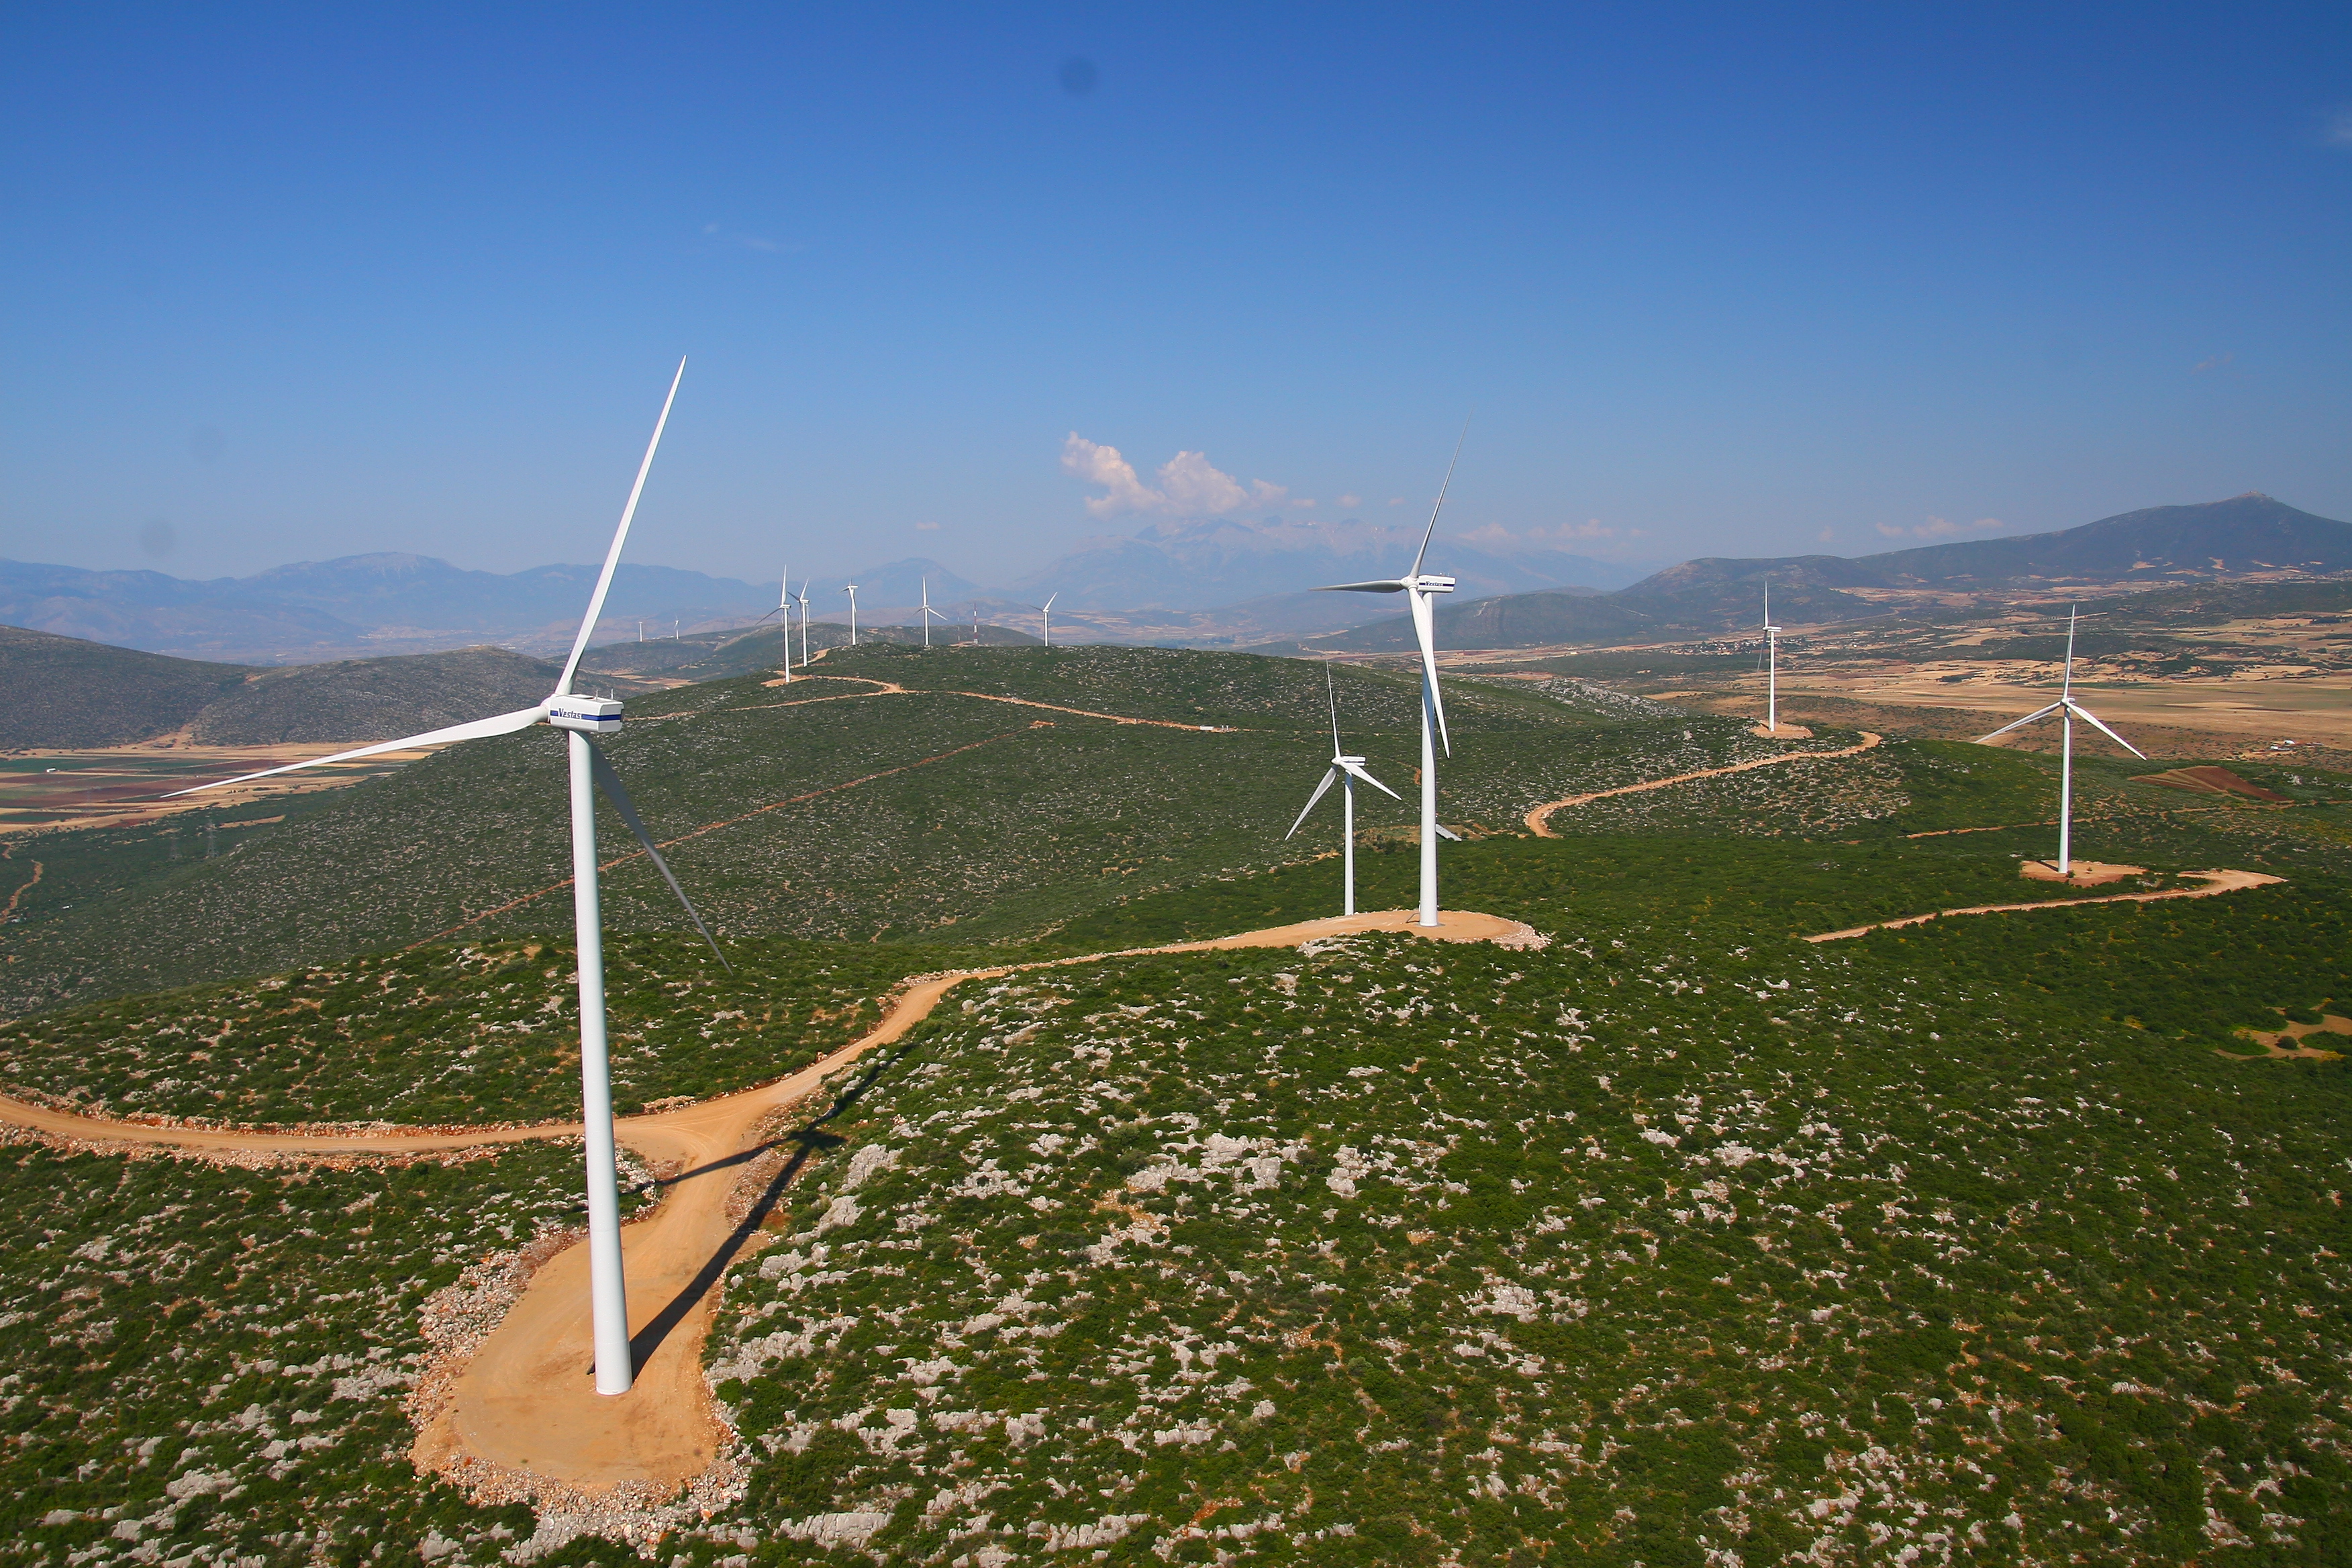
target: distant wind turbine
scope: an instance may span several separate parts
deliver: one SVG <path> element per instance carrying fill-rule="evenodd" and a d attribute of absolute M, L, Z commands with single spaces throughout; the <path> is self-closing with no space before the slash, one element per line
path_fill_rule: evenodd
<path fill-rule="evenodd" d="M 1780 628 L 1771 623 L 1769 605 L 1769 582 L 1768 574 L 1764 585 L 1764 630 L 1768 643 L 1768 733 L 1777 735 L 1777 638 Z"/>
<path fill-rule="evenodd" d="M 2071 606 L 2064 673 L 2060 700 L 1979 739 L 1980 744 L 2057 713 L 2062 719 L 2062 782 L 2056 869 L 2062 879 L 2071 876 L 2071 810 L 2072 728 L 2074 719 L 2078 716 L 2137 757 L 2146 760 L 2144 755 L 2070 696 L 2078 607 Z"/>
<path fill-rule="evenodd" d="M 609 1395 L 628 1392 L 634 1378 L 618 1213 L 614 1125 L 610 1090 L 600 902 L 594 818 L 594 790 L 602 788 L 716 953 L 718 946 L 649 835 L 616 774 L 590 737 L 620 731 L 623 703 L 575 695 L 572 686 L 605 600 L 685 367 L 681 360 L 566 663 L 551 697 L 530 708 L 174 792 L 183 795 L 384 752 L 509 733 L 544 722 L 568 732 L 572 843 L 594 1363 L 597 1392 Z"/>
<path fill-rule="evenodd" d="M 799 607 L 801 634 L 801 666 L 804 672 L 810 658 L 808 640 L 809 616 L 808 589 L 812 582 L 804 579 L 803 590 L 794 598 Z"/>
<path fill-rule="evenodd" d="M 850 583 L 844 589 L 849 599 L 848 624 L 849 646 L 853 647 L 857 646 L 856 600 L 857 584 Z"/>
<path fill-rule="evenodd" d="M 944 614 L 934 609 L 929 605 L 928 596 L 928 578 L 922 578 L 920 614 L 923 634 L 923 646 L 928 649 L 930 646 L 930 625 L 934 618 L 943 623 L 950 619 Z"/>
<path fill-rule="evenodd" d="M 1436 756 L 1441 744 L 1450 757 L 1450 738 L 1446 733 L 1433 648 L 1433 596 L 1455 591 L 1454 577 L 1423 574 L 1422 568 L 1467 429 L 1466 423 L 1411 572 L 1400 579 L 1328 585 L 1316 591 L 1346 591 L 1373 593 L 1405 592 L 1422 658 L 1423 682 L 1419 925 L 1425 928 L 1439 926 L 1436 839 L 1458 837 L 1437 824 Z"/>
<path fill-rule="evenodd" d="M 778 608 L 781 617 L 782 649 L 782 671 L 784 683 L 789 686 L 793 679 L 792 596 L 789 585 L 789 570 L 788 565 L 780 576 L 780 603 Z"/>
<path fill-rule="evenodd" d="M 1307 816 L 1335 781 L 1341 783 L 1343 796 L 1343 917 L 1356 914 L 1355 889 L 1354 787 L 1358 778 L 1399 800 L 1396 793 L 1364 771 L 1365 757 L 1346 753 L 1340 741 L 1336 704 L 1336 688 L 1330 669 L 1327 664 L 1327 692 L 1330 706 L 1334 751 L 1330 764 L 1286 838 L 1295 836 Z"/>
<path fill-rule="evenodd" d="M 780 577 L 780 602 L 776 608 L 765 613 L 760 619 L 762 623 L 770 616 L 782 616 L 782 670 L 783 684 L 789 685 L 793 679 L 792 598 L 789 584 L 789 570 L 787 566 Z"/>
<path fill-rule="evenodd" d="M 1043 617 L 1044 628 L 1044 646 L 1049 648 L 1053 646 L 1051 639 L 1051 610 L 1058 596 L 1057 591 L 1042 605 L 1032 605 L 1028 607 L 1038 610 Z"/>

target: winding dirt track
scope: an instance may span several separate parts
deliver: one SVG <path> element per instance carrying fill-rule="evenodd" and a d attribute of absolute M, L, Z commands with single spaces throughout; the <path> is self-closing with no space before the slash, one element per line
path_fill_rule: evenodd
<path fill-rule="evenodd" d="M 1528 926 L 1481 912 L 1443 911 L 1434 930 L 1414 927 L 1412 910 L 1392 910 L 1305 922 L 1231 936 L 918 978 L 898 994 L 873 1031 L 790 1077 L 761 1088 L 616 1122 L 617 1140 L 656 1167 L 670 1171 L 664 1199 L 646 1218 L 624 1227 L 624 1246 L 638 1381 L 628 1394 L 604 1398 L 593 1393 L 585 1250 L 574 1245 L 542 1265 L 511 1310 L 456 1376 L 450 1398 L 420 1432 L 412 1454 L 420 1468 L 446 1474 L 472 1489 L 495 1489 L 668 1496 L 711 1467 L 725 1441 L 702 1377 L 701 1353 L 721 1277 L 736 1257 L 754 1250 L 761 1216 L 784 1178 L 773 1177 L 745 1215 L 732 1199 L 761 1154 L 792 1140 L 761 1140 L 772 1119 L 866 1054 L 897 1040 L 961 982 L 1123 957 L 1223 949 L 1295 946 L 1323 937 L 1373 931 L 1407 931 L 1447 941 L 1538 942 Z M 579 1122 L 409 1133 L 395 1131 L 238 1131 L 173 1127 L 89 1117 L 0 1097 L 0 1121 L 84 1145 L 127 1144 L 320 1158 L 430 1153 L 580 1134 Z"/>
<path fill-rule="evenodd" d="M 2218 869 L 2182 873 L 2204 880 L 2200 887 L 2077 899 L 2061 899 L 1964 907 L 1928 912 L 1876 923 L 1807 936 L 1801 940 L 1816 943 L 1857 937 L 1874 931 L 1904 928 L 1950 916 L 2066 908 L 2125 901 L 2142 902 L 2173 899 L 2206 897 L 2284 882 L 2284 878 L 2243 870 Z"/>
<path fill-rule="evenodd" d="M 1655 790 L 1696 781 L 1738 773 L 1759 768 L 1808 761 L 1831 760 L 1854 755 L 1882 744 L 1883 735 L 1864 731 L 1859 744 L 1835 751 L 1795 751 L 1729 765 L 1572 796 L 1537 806 L 1527 814 L 1524 821 L 1534 836 L 1558 837 L 1549 827 L 1549 817 L 1558 810 L 1612 797 Z"/>

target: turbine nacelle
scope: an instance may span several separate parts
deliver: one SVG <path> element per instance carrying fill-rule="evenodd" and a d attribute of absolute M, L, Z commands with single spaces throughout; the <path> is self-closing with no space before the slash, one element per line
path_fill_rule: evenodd
<path fill-rule="evenodd" d="M 623 703 L 619 700 L 560 695 L 550 698 L 545 707 L 546 721 L 552 726 L 592 735 L 617 733 L 622 727 Z"/>

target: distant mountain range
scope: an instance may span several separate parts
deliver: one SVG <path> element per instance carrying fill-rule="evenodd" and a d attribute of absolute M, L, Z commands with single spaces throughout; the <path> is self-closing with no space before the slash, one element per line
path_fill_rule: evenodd
<path fill-rule="evenodd" d="M 1827 555 L 1693 559 L 1634 580 L 1636 570 L 1499 535 L 1440 540 L 1429 561 L 1461 584 L 1438 623 L 1452 646 L 1505 647 L 1711 635 L 1754 623 L 1766 578 L 1788 625 L 1853 619 L 1926 596 L 2143 586 L 2186 581 L 2352 573 L 2352 528 L 2252 493 L 2220 502 L 2146 509 L 2057 532 L 1916 547 L 1858 558 Z M 1325 522 L 1283 519 L 1152 523 L 1132 536 L 1096 538 L 1008 586 L 986 588 L 928 557 L 908 557 L 817 583 L 810 605 L 821 620 L 845 617 L 845 581 L 857 581 L 862 621 L 910 623 L 927 582 L 931 603 L 952 616 L 1036 630 L 1030 607 L 1055 595 L 1056 639 L 1254 647 L 1302 637 L 1315 648 L 1367 649 L 1402 646 L 1391 603 L 1369 595 L 1312 594 L 1318 584 L 1395 575 L 1410 566 L 1421 531 L 1349 519 Z M 596 574 L 594 565 L 556 564 L 506 574 L 466 570 L 427 556 L 372 553 L 197 583 L 147 571 L 101 572 L 0 561 L 0 622 L 123 647 L 233 664 L 295 664 L 497 644 L 533 656 L 562 652 Z M 778 589 L 680 569 L 624 563 L 595 640 L 614 644 L 646 633 L 741 628 L 774 608 Z"/>
<path fill-rule="evenodd" d="M 1409 569 L 1423 535 L 1423 528 L 1370 524 L 1350 518 L 1329 521 L 1208 520 L 1149 525 L 1135 535 L 1093 539 L 1011 586 L 1013 595 L 1036 599 L 1058 591 L 1061 604 L 1076 610 L 1197 611 L 1309 590 L 1327 584 L 1392 575 Z M 1471 592 L 1492 595 L 1579 585 L 1599 590 L 1627 585 L 1641 571 L 1540 546 L 1481 546 L 1456 539 L 1444 542 L 1443 565 Z"/>
<path fill-rule="evenodd" d="M 369 742 L 392 739 L 530 704 L 548 694 L 559 667 L 494 647 L 267 668 L 186 659 L 8 626 L 0 626 L 0 682 L 15 695 L 0 714 L 0 751 L 103 748 L 174 738 L 191 744 L 240 746 Z M 600 683 L 630 691 L 646 689 L 642 682 L 600 678 Z"/>
<path fill-rule="evenodd" d="M 550 565 L 509 574 L 466 570 L 432 557 L 378 552 L 283 566 L 248 577 L 189 581 L 150 571 L 104 572 L 0 561 L 0 622 L 54 634 L 181 656 L 255 664 L 306 663 L 360 655 L 428 651 L 494 642 L 542 653 L 568 647 L 599 568 L 593 565 Z M 640 616 L 660 629 L 750 619 L 774 604 L 774 590 L 674 568 L 624 563 L 617 571 L 603 626 L 607 637 L 626 636 Z"/>
<path fill-rule="evenodd" d="M 1673 565 L 1616 592 L 1593 596 L 1542 592 L 1458 600 L 1436 612 L 1440 645 L 1472 648 L 1620 643 L 1723 634 L 1759 625 L 1763 586 L 1770 582 L 1775 619 L 1787 626 L 1853 620 L 1921 603 L 1970 603 L 2008 595 L 2124 590 L 2220 579 L 2270 579 L 2352 573 L 2352 524 L 2314 516 L 2267 496 L 2252 493 L 2224 500 L 2145 509 L 2047 533 L 1926 546 L 1861 557 L 1701 558 Z M 1308 648 L 1335 651 L 1377 651 L 1412 647 L 1410 625 L 1400 616 L 1311 640 Z"/>
<path fill-rule="evenodd" d="M 282 566 L 247 577 L 190 581 L 151 571 L 98 571 L 0 560 L 0 623 L 152 652 L 243 664 L 292 664 L 498 644 L 530 654 L 553 655 L 568 647 L 598 567 L 559 563 L 507 574 L 463 569 L 431 556 L 379 552 Z M 1109 640 L 1244 644 L 1318 632 L 1379 616 L 1384 606 L 1355 598 L 1298 595 L 1319 584 L 1406 568 L 1419 532 L 1349 520 L 1332 523 L 1207 521 L 1150 525 L 1133 537 L 1096 539 L 1008 587 L 986 588 L 928 557 L 910 557 L 817 582 L 810 606 L 821 619 L 846 614 L 845 582 L 858 583 L 860 615 L 870 621 L 910 620 L 927 583 L 931 605 L 955 614 L 1015 612 L 1055 595 L 1074 635 Z M 655 632 L 721 630 L 749 624 L 777 605 L 778 587 L 662 566 L 622 564 L 595 640 L 612 643 Z M 1461 544 L 1448 548 L 1448 564 L 1474 592 L 1495 594 L 1580 584 L 1597 590 L 1631 582 L 1635 571 L 1541 547 L 1504 552 Z M 1083 611 L 1118 612 L 1090 624 Z"/>

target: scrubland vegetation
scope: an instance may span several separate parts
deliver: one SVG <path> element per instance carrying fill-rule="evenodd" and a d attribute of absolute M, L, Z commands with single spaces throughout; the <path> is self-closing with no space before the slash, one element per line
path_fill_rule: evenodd
<path fill-rule="evenodd" d="M 86 1005 L 0 1026 L 0 1079 L 100 1115 L 141 1114 L 241 1124 L 380 1121 L 423 1125 L 577 1119 L 580 1089 L 576 978 L 571 943 L 551 939 L 431 947 L 305 970 L 259 982 L 153 994 Z M 887 992 L 910 969 L 936 966 L 928 952 L 761 941 L 731 943 L 730 972 L 697 939 L 640 935 L 615 939 L 605 951 L 613 1091 L 617 1112 L 630 1115 L 648 1101 L 730 1091 L 791 1073 L 873 1026 Z"/>
<path fill-rule="evenodd" d="M 27 1147 L 0 1148 L 0 1562 L 260 1564 L 431 1562 L 463 1542 L 483 1562 L 533 1530 L 528 1509 L 472 1509 L 447 1487 L 420 1481 L 406 1459 L 413 1435 L 401 1406 L 425 1349 L 419 1310 L 484 1256 L 565 1233 L 582 1223 L 577 1144 L 513 1149 L 490 1161 L 394 1168 L 236 1170 L 191 1162 L 64 1155 Z"/>
<path fill-rule="evenodd" d="M 1001 1562 L 1108 1548 L 1112 1561 L 1742 1563 L 1901 1561 L 2329 1562 L 2352 1547 L 2344 1436 L 2347 1347 L 2322 1306 L 2345 1286 L 2343 1073 L 2168 1048 L 2048 995 L 2025 1021 L 1983 976 L 1921 938 L 1877 951 L 1718 949 L 1656 931 L 1538 953 L 1429 949 L 1402 938 L 1346 939 L 1312 952 L 1167 959 L 1003 983 L 933 1029 L 829 1129 L 849 1139 L 796 1202 L 800 1227 L 735 1286 L 711 1373 L 761 1462 L 747 1505 L 782 1561 L 852 1544 L 887 1560 Z"/>
<path fill-rule="evenodd" d="M 968 983 L 829 1109 L 798 1182 L 727 1284 L 708 1370 L 750 1467 L 743 1496 L 657 1549 L 670 1564 L 1165 1563 L 2330 1564 L 2352 1557 L 2352 1373 L 2341 1321 L 2352 1150 L 2347 1062 L 2253 1059 L 2241 1032 L 2352 1012 L 2352 845 L 2334 774 L 2243 767 L 2294 806 L 2215 803 L 2131 782 L 2147 763 L 2080 764 L 2077 853 L 2177 872 L 2234 865 L 2290 880 L 2226 897 L 1962 918 L 1814 947 L 1794 937 L 1954 905 L 2087 896 L 2018 879 L 2017 858 L 2051 852 L 2051 759 L 1894 739 L 1853 759 L 1793 763 L 1557 812 L 1550 840 L 1496 834 L 1444 849 L 1445 903 L 1523 920 L 1554 940 L 1538 952 L 1359 936 L 1289 950 L 1128 958 Z M 855 682 L 718 682 L 635 702 L 621 763 L 657 826 L 752 810 L 773 776 L 840 783 L 952 746 L 1018 737 L 1015 766 L 923 765 L 680 845 L 675 857 L 738 967 L 725 974 L 628 866 L 614 877 L 616 1095 L 632 1104 L 771 1079 L 855 1033 L 906 973 L 1221 934 L 1337 911 L 1330 823 L 1278 842 L 1328 751 L 1314 668 L 1133 650 L 1006 654 L 858 648 L 859 671 L 936 694 L 824 702 Z M 251 1171 L 8 1149 L 0 1300 L 6 1563 L 634 1562 L 634 1551 L 590 1538 L 542 1551 L 529 1509 L 478 1510 L 412 1472 L 401 1405 L 429 1294 L 573 1222 L 577 1150 L 520 1148 L 445 1168 Z M 269 879 L 190 879 L 177 910 L 225 926 L 231 896 L 266 889 L 252 952 L 350 945 L 279 977 L 49 1009 L 0 1029 L 0 1079 L 100 1107 L 240 1121 L 563 1117 L 577 1104 L 560 896 L 405 952 L 394 940 L 518 894 L 416 875 L 429 836 L 386 837 L 413 806 L 486 800 L 480 823 L 431 819 L 484 865 L 557 833 L 545 764 L 456 752 L 315 809 L 237 856 Z M 1463 682 L 1445 816 L 1507 831 L 1533 804 L 1788 748 L 1563 682 Z M 1412 687 L 1357 674 L 1342 689 L 1382 776 L 1407 789 Z M 1390 835 L 1358 858 L 1365 908 L 1409 903 L 1417 858 Z M 948 689 L 1236 729 L 1213 735 L 1047 714 Z M 109 930 L 161 931 L 125 877 Z M 390 867 L 379 909 L 349 890 Z"/>

